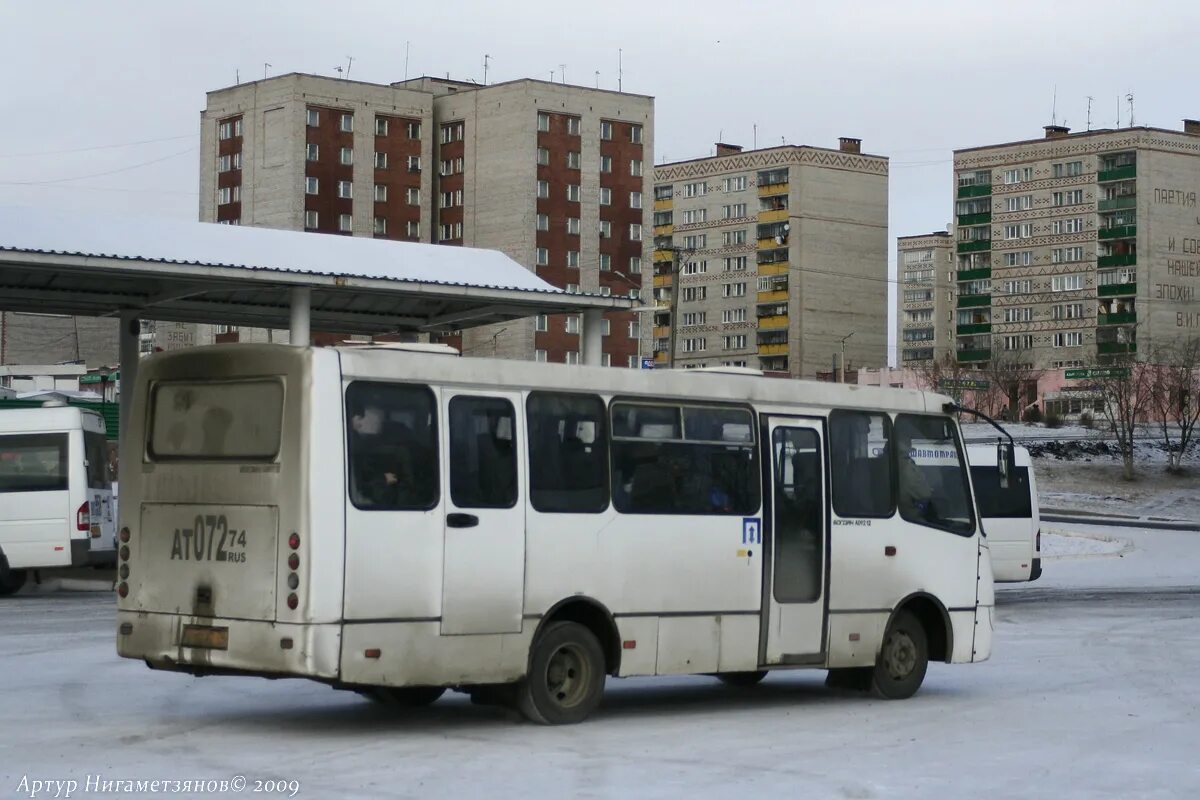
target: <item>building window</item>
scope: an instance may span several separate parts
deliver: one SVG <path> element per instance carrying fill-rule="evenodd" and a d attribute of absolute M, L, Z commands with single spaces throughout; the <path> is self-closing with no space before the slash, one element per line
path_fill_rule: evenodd
<path fill-rule="evenodd" d="M 542 213 L 538 213 L 536 216 L 536 230 L 541 231 L 549 231 L 549 215 Z"/>
<path fill-rule="evenodd" d="M 702 260 L 700 261 L 690 261 L 684 264 L 683 273 L 686 275 L 702 274 L 707 272 L 707 260 Z"/>
<path fill-rule="evenodd" d="M 546 332 L 548 329 L 548 316 L 545 314 L 540 314 L 535 317 L 535 331 L 542 332 Z"/>
<path fill-rule="evenodd" d="M 706 185 L 703 181 L 699 182 L 688 183 L 684 185 L 684 198 L 690 198 L 702 196 L 706 194 Z"/>
<path fill-rule="evenodd" d="M 306 146 L 306 160 L 312 162 L 317 162 L 319 159 L 319 145 L 314 143 L 308 143 Z"/>
<path fill-rule="evenodd" d="M 1006 211 L 1011 212 L 1026 210 L 1032 208 L 1033 200 L 1032 195 L 1009 197 L 1006 200 Z"/>
<path fill-rule="evenodd" d="M 306 229 L 316 229 L 318 226 L 318 212 L 314 210 L 305 210 L 305 220 L 304 224 Z"/>
<path fill-rule="evenodd" d="M 452 208 L 462 205 L 463 191 L 460 189 L 458 190 L 443 192 L 440 195 L 440 208 Z"/>
<path fill-rule="evenodd" d="M 1033 171 L 1032 167 L 1025 167 L 1006 170 L 1004 174 L 1004 184 L 1011 185 L 1032 180 L 1033 176 Z"/>
<path fill-rule="evenodd" d="M 568 334 L 578 334 L 580 329 L 580 319 L 579 315 L 567 315 L 565 319 L 565 332 Z"/>
<path fill-rule="evenodd" d="M 742 203 L 726 205 L 722 207 L 722 219 L 733 219 L 746 217 L 747 213 L 747 204 Z"/>
<path fill-rule="evenodd" d="M 632 321 L 628 323 L 627 330 L 627 338 L 636 339 L 640 338 L 640 322 L 636 321 Z"/>
<path fill-rule="evenodd" d="M 421 137 L 421 123 L 417 122 L 409 122 L 406 127 L 407 127 L 406 133 L 408 138 L 412 140 L 419 140 Z"/>
<path fill-rule="evenodd" d="M 628 297 L 633 300 L 639 300 L 641 297 L 641 289 L 637 288 L 630 288 L 628 293 Z"/>
<path fill-rule="evenodd" d="M 1060 248 L 1052 249 L 1052 262 L 1057 263 L 1081 261 L 1084 260 L 1084 249 L 1080 246 Z"/>
<path fill-rule="evenodd" d="M 569 135 L 578 136 L 581 134 L 581 121 L 579 117 L 571 116 L 567 118 L 567 132 Z"/>
<path fill-rule="evenodd" d="M 566 266 L 572 268 L 579 268 L 579 251 L 567 251 Z"/>
<path fill-rule="evenodd" d="M 1053 334 L 1053 345 L 1055 348 L 1083 346 L 1082 332 L 1075 331 L 1073 332 L 1058 332 Z"/>
<path fill-rule="evenodd" d="M 1072 177 L 1078 176 L 1083 174 L 1083 164 L 1080 160 L 1075 162 L 1055 163 L 1052 167 L 1052 174 L 1053 178 Z"/>
<path fill-rule="evenodd" d="M 540 132 L 550 132 L 550 118 L 549 114 L 540 111 L 537 116 L 537 130 Z"/>
<path fill-rule="evenodd" d="M 580 293 L 580 288 L 579 284 L 571 283 L 566 284 L 566 292 L 570 294 L 576 294 Z"/>
<path fill-rule="evenodd" d="M 406 230 L 408 238 L 416 239 L 420 239 L 420 223 L 417 221 L 411 220 L 406 223 Z"/>
<path fill-rule="evenodd" d="M 352 199 L 353 194 L 351 181 L 338 181 L 337 186 L 337 196 L 342 199 Z"/>
<path fill-rule="evenodd" d="M 568 151 L 567 156 L 567 167 L 570 169 L 580 169 L 581 163 L 581 156 L 580 152 L 574 151 Z"/>
<path fill-rule="evenodd" d="M 538 198 L 549 198 L 550 194 L 549 186 L 549 182 L 544 180 L 538 180 L 536 193 Z"/>
<path fill-rule="evenodd" d="M 1052 307 L 1052 319 L 1056 320 L 1079 319 L 1083 317 L 1083 303 L 1069 303 L 1056 305 Z"/>
<path fill-rule="evenodd" d="M 353 165 L 353 150 L 349 147 L 341 147 L 339 151 L 339 163 L 342 165 Z"/>
<path fill-rule="evenodd" d="M 722 296 L 727 298 L 730 297 L 742 297 L 746 296 L 747 290 L 747 284 L 744 282 L 738 282 L 736 283 L 725 283 L 722 287 Z"/>
<path fill-rule="evenodd" d="M 643 142 L 643 133 L 641 125 L 630 125 L 630 140 L 632 143 L 639 144 Z"/>
<path fill-rule="evenodd" d="M 576 184 L 567 184 L 567 200 L 570 202 L 580 202 L 580 186 Z"/>
<path fill-rule="evenodd" d="M 723 232 L 722 237 L 722 241 L 723 245 L 738 245 L 745 244 L 747 240 L 747 232 L 743 228 L 742 230 L 728 231 Z"/>
<path fill-rule="evenodd" d="M 706 351 L 707 347 L 706 337 L 692 337 L 684 339 L 684 351 L 689 353 Z"/>
<path fill-rule="evenodd" d="M 693 250 L 706 248 L 707 244 L 707 234 L 696 234 L 683 237 L 684 249 Z"/>
<path fill-rule="evenodd" d="M 549 263 L 549 255 L 548 248 L 542 247 L 538 247 L 535 251 L 535 263 L 539 266 L 547 266 Z"/>
<path fill-rule="evenodd" d="M 550 153 L 547 148 L 539 147 L 537 149 L 537 164 L 543 166 L 548 166 L 550 162 Z M 449 162 L 444 160 L 442 174 L 445 175 L 451 174 L 447 169 Z"/>
<path fill-rule="evenodd" d="M 579 351 L 567 351 L 565 354 L 566 358 L 565 363 L 569 365 L 577 365 L 579 362 Z"/>
<path fill-rule="evenodd" d="M 1083 232 L 1084 228 L 1084 218 L 1080 217 L 1054 220 L 1052 224 L 1052 232 L 1055 234 L 1066 234 Z"/>
<path fill-rule="evenodd" d="M 613 126 L 611 122 L 605 121 L 601 121 L 600 130 L 600 140 L 611 140 L 613 133 Z"/>
<path fill-rule="evenodd" d="M 224 140 L 242 136 L 242 126 L 241 119 L 235 120 L 224 122 L 219 125 L 219 139 Z"/>
<path fill-rule="evenodd" d="M 630 208 L 637 209 L 642 209 L 642 193 L 639 191 L 631 191 L 629 197 L 629 202 Z"/>
<path fill-rule="evenodd" d="M 600 156 L 600 173 L 608 174 L 612 172 L 612 156 Z"/>
<path fill-rule="evenodd" d="M 600 238 L 611 238 L 611 221 L 605 220 L 601 220 L 599 224 L 599 234 Z"/>
<path fill-rule="evenodd" d="M 727 324 L 745 322 L 747 318 L 747 310 L 744 308 L 737 308 L 735 309 L 725 309 L 722 313 L 722 322 Z"/>
<path fill-rule="evenodd" d="M 737 176 L 724 179 L 723 186 L 723 191 L 727 192 L 738 191 L 744 191 L 747 187 L 747 176 Z"/>
<path fill-rule="evenodd" d="M 744 349 L 747 345 L 747 335 L 731 335 L 722 337 L 723 349 L 727 350 L 732 349 Z"/>
<path fill-rule="evenodd" d="M 706 324 L 706 312 L 701 311 L 699 312 L 688 312 L 683 314 L 681 325 L 685 327 L 700 325 Z"/>
<path fill-rule="evenodd" d="M 536 349 L 535 352 L 535 361 L 537 362 L 544 363 L 548 361 L 547 355 L 547 351 L 543 349 Z"/>
<path fill-rule="evenodd" d="M 387 232 L 387 220 L 383 217 L 374 217 L 373 230 L 374 235 L 379 236 L 384 236 Z"/>
<path fill-rule="evenodd" d="M 1054 292 L 1079 290 L 1083 288 L 1083 274 L 1067 274 L 1065 275 L 1057 275 L 1052 277 L 1052 290 Z"/>
<path fill-rule="evenodd" d="M 600 271 L 607 271 L 611 270 L 611 255 L 602 253 L 598 257 L 598 267 Z"/>
<path fill-rule="evenodd" d="M 342 113 L 340 119 L 340 123 L 339 127 L 342 132 L 353 132 L 353 115 L 350 113 Z"/>
<path fill-rule="evenodd" d="M 1003 285 L 1005 294 L 1028 294 L 1032 293 L 1032 281 L 1029 279 L 1023 279 L 1021 280 L 1013 280 L 1005 281 Z"/>
<path fill-rule="evenodd" d="M 388 122 L 387 118 L 377 116 L 375 119 L 375 134 L 378 136 L 386 136 L 388 133 Z"/>
<path fill-rule="evenodd" d="M 411 187 L 406 190 L 406 200 L 409 205 L 420 206 L 420 189 L 415 187 Z"/>
<path fill-rule="evenodd" d="M 1032 262 L 1032 251 L 1020 251 L 1016 252 L 1008 252 L 1003 255 L 1003 266 L 1029 266 Z"/>
<path fill-rule="evenodd" d="M 309 176 L 305 178 L 305 193 L 309 195 L 316 195 L 319 191 L 319 179 L 316 177 Z"/>
<path fill-rule="evenodd" d="M 642 260 L 640 256 L 630 256 L 628 264 L 628 271 L 632 274 L 639 274 L 642 270 Z"/>
<path fill-rule="evenodd" d="M 351 214 L 346 214 L 344 213 L 339 215 L 339 231 L 344 232 L 348 232 L 352 231 L 352 218 Z"/>
<path fill-rule="evenodd" d="M 580 231 L 580 218 L 568 217 L 566 221 L 567 234 L 579 235 Z"/>
<path fill-rule="evenodd" d="M 446 144 L 463 140 L 464 136 L 464 123 L 460 121 L 443 125 L 441 129 L 441 143 Z"/>
<path fill-rule="evenodd" d="M 606 187 L 601 187 L 599 191 L 599 205 L 603 206 L 607 206 L 611 205 L 611 189 Z"/>
<path fill-rule="evenodd" d="M 1004 349 L 1008 351 L 1033 349 L 1033 337 L 1030 333 L 1003 337 L 1004 341 Z"/>
<path fill-rule="evenodd" d="M 1075 205 L 1084 203 L 1083 189 L 1075 189 L 1077 190 L 1053 192 L 1053 204 L 1056 206 Z"/>
<path fill-rule="evenodd" d="M 683 287 L 681 297 L 683 301 L 698 301 L 705 300 L 707 296 L 707 286 L 699 286 L 697 287 Z"/>
<path fill-rule="evenodd" d="M 235 186 L 233 187 L 227 187 L 219 188 L 217 192 L 217 204 L 222 205 L 239 202 L 240 200 L 240 187 Z"/>
<path fill-rule="evenodd" d="M 421 157 L 417 155 L 411 155 L 407 157 L 407 168 L 409 173 L 421 173 Z"/>
<path fill-rule="evenodd" d="M 374 167 L 377 169 L 388 169 L 388 154 L 385 152 L 374 152 Z"/>
<path fill-rule="evenodd" d="M 232 164 L 232 159 L 230 155 L 223 155 L 218 158 L 217 172 L 221 173 L 230 171 Z"/>
<path fill-rule="evenodd" d="M 629 235 L 631 241 L 642 241 L 642 225 L 637 223 L 632 223 L 629 227 Z"/>
<path fill-rule="evenodd" d="M 643 177 L 643 160 L 639 159 L 630 159 L 630 175 L 636 177 Z"/>
<path fill-rule="evenodd" d="M 440 162 L 440 175 L 444 177 L 463 172 L 463 158 L 459 157 L 454 159 L 447 159 Z"/>
<path fill-rule="evenodd" d="M 1005 323 L 1022 322 L 1030 322 L 1033 318 L 1033 307 L 1009 307 L 1004 309 L 1003 319 Z M 930 316 L 923 317 L 923 320 L 930 320 L 932 312 L 929 312 Z M 970 324 L 970 320 L 965 324 Z"/>
<path fill-rule="evenodd" d="M 384 184 L 374 184 L 374 198 L 375 202 L 387 202 L 388 194 L 388 187 Z"/>
<path fill-rule="evenodd" d="M 1004 226 L 1004 238 L 1010 240 L 1014 239 L 1029 238 L 1032 236 L 1032 223 L 1020 223 L 1022 224 L 1008 225 Z"/>
<path fill-rule="evenodd" d="M 462 239 L 462 223 L 445 223 L 440 226 L 440 241 L 447 241 Z"/>
<path fill-rule="evenodd" d="M 637 369 L 641 368 L 640 357 L 636 355 L 631 355 L 627 357 L 627 367 L 631 369 Z"/>
<path fill-rule="evenodd" d="M 682 224 L 688 225 L 691 224 L 704 223 L 706 220 L 706 209 L 691 209 L 682 212 Z M 669 214 L 671 212 L 664 212 Z"/>
<path fill-rule="evenodd" d="M 306 125 L 309 127 L 319 127 L 319 111 L 315 109 L 307 109 L 306 114 Z"/>

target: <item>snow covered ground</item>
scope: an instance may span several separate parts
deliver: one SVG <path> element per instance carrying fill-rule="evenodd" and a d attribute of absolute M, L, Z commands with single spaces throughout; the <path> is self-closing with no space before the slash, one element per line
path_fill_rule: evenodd
<path fill-rule="evenodd" d="M 885 702 L 824 688 L 821 671 L 777 672 L 753 690 L 732 690 L 709 678 L 610 680 L 604 704 L 594 718 L 577 727 L 542 728 L 452 694 L 421 712 L 393 713 L 315 683 L 244 678 L 197 678 L 154 672 L 114 656 L 114 606 L 108 594 L 43 591 L 0 602 L 0 796 L 17 796 L 22 779 L 76 779 L 82 792 L 89 775 L 104 780 L 279 778 L 299 781 L 299 797 L 698 798 L 795 796 L 821 798 L 1189 798 L 1199 796 L 1200 701 L 1197 697 L 1200 533 L 1054 525 L 1046 541 L 1045 575 L 1036 583 L 998 587 L 997 633 L 993 659 L 980 665 L 932 665 L 922 692 L 909 701 Z"/>

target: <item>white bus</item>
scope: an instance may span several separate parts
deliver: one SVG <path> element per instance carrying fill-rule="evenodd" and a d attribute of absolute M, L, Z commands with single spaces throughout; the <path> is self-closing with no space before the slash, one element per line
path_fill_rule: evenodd
<path fill-rule="evenodd" d="M 1018 446 L 1014 448 L 1015 457 L 1006 488 L 1001 485 L 995 445 L 971 445 L 966 447 L 977 504 L 988 543 L 996 582 L 1024 582 L 1038 580 L 1042 571 L 1040 552 L 1040 521 L 1036 479 L 1030 455 L 1026 448 Z"/>
<path fill-rule="evenodd" d="M 772 669 L 828 668 L 831 682 L 901 699 L 919 689 L 929 660 L 960 663 L 986 660 L 991 649 L 993 592 L 989 555 L 977 521 L 959 430 L 941 395 L 689 371 L 648 371 L 471 359 L 379 347 L 318 349 L 265 345 L 220 345 L 152 356 L 141 363 L 128 432 L 139 451 L 123 469 L 118 651 L 153 668 L 206 674 L 299 675 L 397 702 L 429 703 L 449 687 L 510 701 L 537 723 L 579 722 L 599 703 L 606 676 L 713 674 L 729 683 L 752 684 Z M 945 449 L 951 457 L 920 464 L 897 456 L 917 440 Z"/>
<path fill-rule="evenodd" d="M 23 586 L 30 570 L 112 564 L 115 559 L 116 530 L 104 419 L 95 411 L 57 404 L 43 407 L 0 410 L 0 596 L 12 594 Z"/>

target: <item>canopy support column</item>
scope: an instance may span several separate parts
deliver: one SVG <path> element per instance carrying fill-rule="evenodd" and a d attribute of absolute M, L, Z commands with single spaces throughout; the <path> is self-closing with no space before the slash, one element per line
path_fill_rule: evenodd
<path fill-rule="evenodd" d="M 290 293 L 290 343 L 299 346 L 308 346 L 311 342 L 310 321 L 311 289 L 307 287 L 294 287 Z"/>
<path fill-rule="evenodd" d="M 602 329 L 604 312 L 600 309 L 588 309 L 583 312 L 583 344 L 582 363 L 591 366 L 602 366 Z"/>

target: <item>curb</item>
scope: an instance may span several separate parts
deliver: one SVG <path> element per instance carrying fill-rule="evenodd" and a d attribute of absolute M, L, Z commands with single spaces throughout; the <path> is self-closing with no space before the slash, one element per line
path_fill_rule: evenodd
<path fill-rule="evenodd" d="M 1200 523 L 1180 520 L 1174 522 L 1142 519 L 1129 517 L 1121 518 L 1092 516 L 1088 515 L 1069 515 L 1051 512 L 1044 512 L 1039 514 L 1040 520 L 1052 522 L 1062 522 L 1103 526 L 1126 527 L 1133 527 L 1150 529 L 1200 532 Z"/>

